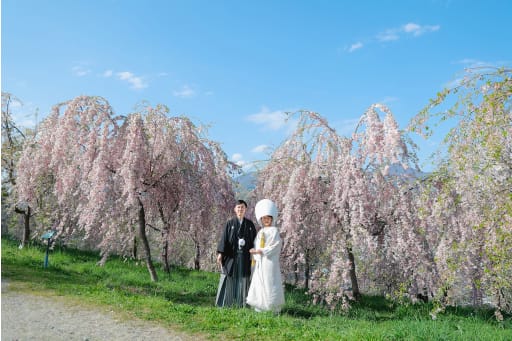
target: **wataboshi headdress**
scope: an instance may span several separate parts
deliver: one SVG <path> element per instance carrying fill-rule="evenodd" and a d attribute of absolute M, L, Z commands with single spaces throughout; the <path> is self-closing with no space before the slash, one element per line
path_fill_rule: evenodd
<path fill-rule="evenodd" d="M 277 220 L 278 214 L 278 212 L 276 204 L 272 201 L 268 199 L 262 199 L 256 204 L 255 208 L 255 212 L 256 218 L 259 224 L 262 226 L 261 219 L 264 216 L 272 216 L 273 219 L 271 224 L 275 226 Z"/>

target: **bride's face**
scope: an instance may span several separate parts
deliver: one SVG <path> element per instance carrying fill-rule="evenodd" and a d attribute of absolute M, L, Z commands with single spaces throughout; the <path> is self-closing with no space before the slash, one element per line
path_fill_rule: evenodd
<path fill-rule="evenodd" d="M 266 227 L 271 226 L 273 218 L 271 217 L 273 216 L 263 216 L 261 219 L 261 221 L 264 227 Z"/>

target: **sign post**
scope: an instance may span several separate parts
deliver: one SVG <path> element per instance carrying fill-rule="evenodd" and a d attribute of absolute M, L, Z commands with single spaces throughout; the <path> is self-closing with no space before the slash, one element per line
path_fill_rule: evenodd
<path fill-rule="evenodd" d="M 47 240 L 47 245 L 45 257 L 44 262 L 44 268 L 47 268 L 48 266 L 48 261 L 49 251 L 51 244 L 53 241 L 52 237 L 54 236 L 55 232 L 56 231 L 48 231 L 41 237 L 43 240 Z"/>

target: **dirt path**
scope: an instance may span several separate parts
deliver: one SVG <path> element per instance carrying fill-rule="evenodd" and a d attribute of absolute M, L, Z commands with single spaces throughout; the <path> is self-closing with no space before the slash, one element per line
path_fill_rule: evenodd
<path fill-rule="evenodd" d="M 20 340 L 39 340 L 43 341 L 52 340 L 72 341 L 76 340 L 85 341 L 106 340 L 110 341 L 121 340 L 125 341 L 130 340 L 172 340 L 176 341 L 201 340 L 196 336 L 190 336 L 146 321 L 127 319 L 114 312 L 97 308 L 84 307 L 76 305 L 62 297 L 47 297 L 37 296 L 12 290 L 8 281 L 2 278 L 1 303 L 1 340 L 5 341 Z"/>

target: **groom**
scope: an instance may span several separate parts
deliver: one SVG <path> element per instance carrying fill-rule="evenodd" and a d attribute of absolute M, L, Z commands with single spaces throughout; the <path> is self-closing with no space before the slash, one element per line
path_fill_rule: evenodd
<path fill-rule="evenodd" d="M 247 209 L 247 203 L 242 200 L 238 200 L 234 210 L 236 217 L 229 220 L 226 223 L 217 247 L 217 262 L 221 270 L 221 275 L 216 300 L 216 306 L 220 307 L 229 306 L 236 306 L 241 307 L 245 306 L 245 302 L 250 282 L 251 268 L 251 260 L 249 250 L 254 247 L 254 242 L 257 232 L 255 226 L 251 220 L 244 217 Z"/>

